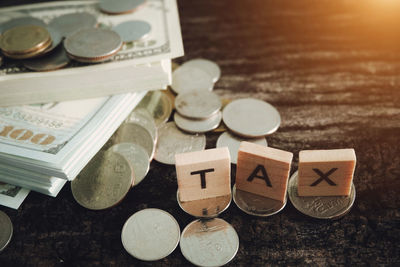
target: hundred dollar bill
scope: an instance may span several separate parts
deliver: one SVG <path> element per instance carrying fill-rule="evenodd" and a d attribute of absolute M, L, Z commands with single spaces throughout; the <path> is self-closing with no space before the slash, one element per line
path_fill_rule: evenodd
<path fill-rule="evenodd" d="M 58 16 L 70 13 L 87 12 L 96 16 L 100 27 L 110 29 L 114 26 L 125 21 L 134 20 L 144 20 L 151 24 L 152 30 L 149 37 L 142 41 L 124 44 L 123 48 L 114 56 L 110 62 L 99 64 L 85 64 L 74 62 L 66 68 L 50 72 L 32 72 L 23 67 L 18 61 L 9 62 L 0 66 L 0 106 L 10 106 L 35 103 L 42 103 L 100 96 L 144 90 L 165 88 L 171 81 L 171 72 L 170 59 L 183 55 L 183 47 L 178 14 L 176 0 L 148 0 L 145 6 L 133 13 L 118 15 L 106 15 L 99 10 L 97 0 L 89 0 L 87 1 L 72 1 L 52 2 L 4 8 L 0 9 L 0 18 L 18 17 L 22 14 L 38 18 L 47 23 L 52 19 Z"/>
<path fill-rule="evenodd" d="M 30 191 L 27 189 L 22 188 L 18 186 L 13 185 L 0 182 L 0 205 L 6 206 L 14 209 L 18 209 Z"/>
<path fill-rule="evenodd" d="M 132 94 L 125 94 L 106 97 L 33 105 L 9 107 L 0 107 L 0 173 L 8 172 L 23 169 L 30 172 L 66 179 L 73 179 L 94 155 L 100 149 L 131 111 L 139 102 L 146 92 L 140 92 Z"/>

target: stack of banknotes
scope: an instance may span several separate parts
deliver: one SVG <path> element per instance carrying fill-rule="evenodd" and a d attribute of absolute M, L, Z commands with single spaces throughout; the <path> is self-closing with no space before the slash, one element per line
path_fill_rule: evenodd
<path fill-rule="evenodd" d="M 152 26 L 150 33 L 144 40 L 123 44 L 121 49 L 108 61 L 94 64 L 84 64 L 72 61 L 66 68 L 45 72 L 35 72 L 21 66 L 20 61 L 0 56 L 0 134 L 0 205 L 2 192 L 16 194 L 17 189 L 10 188 L 11 185 L 35 191 L 55 197 L 66 182 L 75 178 L 83 168 L 105 143 L 144 96 L 148 90 L 155 90 L 165 88 L 171 83 L 171 59 L 184 55 L 176 0 L 157 0 L 147 1 L 140 9 L 116 15 L 102 12 L 96 0 L 87 1 L 63 1 L 4 8 L 0 10 L 0 31 L 2 24 L 13 19 L 27 16 L 40 19 L 46 23 L 61 15 L 86 12 L 97 18 L 96 28 L 112 29 L 115 25 L 130 21 L 145 21 Z"/>

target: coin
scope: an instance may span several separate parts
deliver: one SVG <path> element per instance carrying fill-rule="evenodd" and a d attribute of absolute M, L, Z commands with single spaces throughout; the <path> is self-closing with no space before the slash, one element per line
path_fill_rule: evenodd
<path fill-rule="evenodd" d="M 232 191 L 233 199 L 238 208 L 248 214 L 261 217 L 265 217 L 273 215 L 281 211 L 285 207 L 287 202 L 287 197 L 284 202 L 265 197 L 241 190 L 237 189 L 235 184 Z"/>
<path fill-rule="evenodd" d="M 47 55 L 43 57 L 26 60 L 23 63 L 25 67 L 31 70 L 36 71 L 49 71 L 56 70 L 62 68 L 67 65 L 70 61 L 63 47 L 61 46 L 54 51 Z"/>
<path fill-rule="evenodd" d="M 66 38 L 64 42 L 64 46 L 69 56 L 74 59 L 81 62 L 101 62 L 110 59 L 114 55 L 121 49 L 122 45 L 122 41 L 119 35 L 115 32 L 110 30 L 104 29 L 90 28 L 92 29 L 83 29 L 77 32 Z"/>
<path fill-rule="evenodd" d="M 181 131 L 177 128 L 174 122 L 170 122 L 163 125 L 159 128 L 159 136 L 156 148 L 155 159 L 159 162 L 166 164 L 175 165 L 175 154 L 196 151 L 204 150 L 206 145 L 206 138 L 204 134 L 188 134 Z"/>
<path fill-rule="evenodd" d="M 59 32 L 63 37 L 68 37 L 82 29 L 89 28 L 94 28 L 97 24 L 97 20 L 95 16 L 89 13 L 85 12 L 78 13 L 70 13 L 66 14 L 56 17 L 49 22 L 49 27 L 53 28 Z"/>
<path fill-rule="evenodd" d="M 238 153 L 241 141 L 245 141 L 250 142 L 256 144 L 267 146 L 268 145 L 266 140 L 265 137 L 255 138 L 244 138 L 236 136 L 228 132 L 224 132 L 218 137 L 216 145 L 217 148 L 224 147 L 228 147 L 230 153 L 231 163 L 236 164 L 237 164 Z"/>
<path fill-rule="evenodd" d="M 117 1 L 111 0 L 100 0 L 99 5 L 100 10 L 104 12 L 104 13 L 113 14 L 119 14 L 130 13 L 143 6 L 146 2 L 145 0 L 121 0 Z"/>
<path fill-rule="evenodd" d="M 142 126 L 147 130 L 148 130 L 152 137 L 154 144 L 157 140 L 158 135 L 157 132 L 157 127 L 153 118 L 150 113 L 146 109 L 139 107 L 138 107 L 133 111 L 132 111 L 126 120 L 127 123 L 136 123 Z"/>
<path fill-rule="evenodd" d="M 133 172 L 129 163 L 122 155 L 109 151 L 105 152 L 99 151 L 80 173 L 71 183 L 71 188 L 74 199 L 82 206 L 88 209 L 95 210 L 100 210 L 112 207 L 119 203 L 126 195 L 131 187 L 133 179 Z"/>
<path fill-rule="evenodd" d="M 51 44 L 51 38 L 49 33 L 46 28 L 40 26 L 30 25 L 26 25 L 22 26 L 17 26 L 8 30 L 4 32 L 0 41 L 0 47 L 4 54 L 4 55 L 15 58 L 26 58 L 26 55 L 37 54 L 43 51 L 48 48 Z"/>
<path fill-rule="evenodd" d="M 177 126 L 181 129 L 187 132 L 192 133 L 204 133 L 210 131 L 217 128 L 219 125 L 222 119 L 222 114 L 223 113 L 219 112 L 209 118 L 205 120 L 196 120 L 188 119 L 182 116 L 178 113 L 176 112 L 174 115 L 174 120 Z"/>
<path fill-rule="evenodd" d="M 183 255 L 188 261 L 197 266 L 221 266 L 231 261 L 235 256 L 239 247 L 239 238 L 234 228 L 230 224 L 223 220 L 218 218 L 215 218 L 210 220 L 201 220 L 199 219 L 192 222 L 186 226 L 181 235 L 180 248 Z"/>
<path fill-rule="evenodd" d="M 186 66 L 180 66 L 173 72 L 172 77 L 172 81 L 171 88 L 178 94 L 188 91 L 198 90 L 199 91 L 212 91 L 214 84 L 211 76 L 202 70 L 200 69 Z"/>
<path fill-rule="evenodd" d="M 195 217 L 202 218 L 212 218 L 216 217 L 228 208 L 231 202 L 232 196 L 228 195 L 210 198 L 198 200 L 189 201 L 181 202 L 179 196 L 179 189 L 177 192 L 177 201 L 182 210 L 183 210 L 190 215 Z"/>
<path fill-rule="evenodd" d="M 151 134 L 146 128 L 139 124 L 134 122 L 130 122 L 128 123 L 124 123 L 118 130 L 116 134 L 116 143 L 123 143 L 123 142 L 136 144 L 144 148 L 148 155 L 150 160 L 152 160 L 154 156 L 155 148 L 155 143 Z"/>
<path fill-rule="evenodd" d="M 348 196 L 329 196 L 323 197 L 319 196 L 315 197 L 302 197 L 298 195 L 298 172 L 296 171 L 289 180 L 288 188 L 288 192 L 289 198 L 295 208 L 304 214 L 315 218 L 322 219 L 336 219 L 341 217 L 348 213 L 353 205 L 356 197 L 356 192 L 354 184 L 352 183 L 350 195 Z"/>
<path fill-rule="evenodd" d="M 206 91 L 190 91 L 179 94 L 175 99 L 175 108 L 182 116 L 193 119 L 206 119 L 217 113 L 221 109 L 222 105 L 218 95 L 212 92 Z"/>
<path fill-rule="evenodd" d="M 26 16 L 14 18 L 7 21 L 1 24 L 0 25 L 0 34 L 3 33 L 8 30 L 18 26 L 33 25 L 44 27 L 46 27 L 47 26 L 45 22 L 40 19 L 34 17 L 28 16 L 24 15 Z M 4 15 L 3 13 L 2 16 Z"/>
<path fill-rule="evenodd" d="M 5 212 L 0 211 L 0 252 L 2 251 L 6 248 L 10 241 L 12 237 L 13 233 L 13 226 L 11 221 L 7 214 L 3 213 Z"/>
<path fill-rule="evenodd" d="M 233 132 L 241 136 L 251 138 L 265 136 L 274 133 L 279 127 L 281 120 L 279 113 L 274 107 L 267 102 L 251 98 L 245 98 L 243 99 L 235 100 L 228 104 L 223 110 L 223 120 L 226 126 Z"/>
<path fill-rule="evenodd" d="M 63 38 L 61 34 L 55 29 L 54 29 L 51 27 L 47 27 L 47 29 L 50 35 L 52 42 L 51 46 L 50 46 L 42 53 L 45 54 L 46 54 L 54 50 L 61 42 Z"/>
<path fill-rule="evenodd" d="M 130 164 L 133 169 L 134 174 L 134 178 L 133 186 L 137 185 L 144 179 L 147 174 L 149 170 L 150 164 L 149 156 L 144 148 L 136 144 L 130 143 L 120 143 L 112 146 L 110 149 L 112 152 L 117 153 L 125 157 L 125 158 Z"/>
<path fill-rule="evenodd" d="M 172 104 L 170 99 L 166 93 L 162 91 L 158 90 L 156 91 L 152 91 L 148 92 L 141 102 L 139 103 L 138 108 L 144 108 L 149 111 L 153 118 L 155 122 L 156 126 L 159 126 L 167 121 L 171 114 L 172 110 Z"/>
<path fill-rule="evenodd" d="M 133 214 L 125 223 L 122 229 L 121 238 L 123 246 L 129 254 L 138 259 L 145 261 L 155 261 L 166 257 L 174 251 L 178 244 L 180 239 L 180 229 L 179 225 L 172 215 L 162 210 L 153 208 L 141 210 Z"/>
<path fill-rule="evenodd" d="M 126 21 L 115 26 L 113 29 L 116 32 L 121 36 L 123 42 L 131 42 L 141 40 L 146 38 L 149 34 L 151 30 L 151 26 L 148 22 L 139 20 L 133 20 L 131 21 Z"/>
<path fill-rule="evenodd" d="M 206 59 L 198 58 L 197 59 L 193 59 L 186 62 L 181 66 L 188 66 L 200 69 L 204 71 L 209 74 L 215 84 L 218 81 L 221 75 L 221 70 L 219 66 L 214 62 Z"/>

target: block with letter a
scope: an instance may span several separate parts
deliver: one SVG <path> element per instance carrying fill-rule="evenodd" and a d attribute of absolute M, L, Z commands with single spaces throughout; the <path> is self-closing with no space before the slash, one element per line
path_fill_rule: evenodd
<path fill-rule="evenodd" d="M 356 162 L 356 157 L 354 149 L 335 149 L 331 150 L 308 150 L 300 151 L 299 155 L 298 182 L 298 196 L 348 196 L 350 193 Z"/>
<path fill-rule="evenodd" d="M 184 153 L 175 155 L 177 179 L 179 192 L 179 198 L 181 202 L 190 201 L 229 195 L 231 194 L 230 171 L 230 155 L 227 147 L 217 148 L 200 151 Z"/>
<path fill-rule="evenodd" d="M 240 190 L 244 191 L 283 202 L 285 203 L 288 181 L 293 153 L 273 148 L 255 144 L 243 141 L 245 142 L 241 142 L 238 154 L 237 170 L 236 175 L 236 188 Z"/>

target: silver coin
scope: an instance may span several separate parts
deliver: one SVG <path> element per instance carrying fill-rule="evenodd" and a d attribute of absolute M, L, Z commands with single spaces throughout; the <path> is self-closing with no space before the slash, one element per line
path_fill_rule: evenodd
<path fill-rule="evenodd" d="M 130 143 L 121 143 L 111 146 L 110 150 L 121 155 L 125 157 L 125 158 L 130 164 L 133 170 L 134 174 L 134 179 L 133 186 L 138 185 L 146 176 L 149 170 L 150 164 L 149 156 L 144 148 L 136 144 Z"/>
<path fill-rule="evenodd" d="M 87 28 L 92 28 L 96 27 L 97 23 L 97 18 L 93 15 L 89 13 L 85 12 L 81 12 L 79 13 L 71 13 L 65 14 L 55 18 L 49 22 L 49 26 L 53 28 L 59 32 L 63 37 L 68 37 L 81 30 Z"/>
<path fill-rule="evenodd" d="M 6 248 L 10 241 L 12 237 L 13 233 L 13 226 L 11 221 L 7 214 L 3 213 L 5 212 L 0 211 L 0 252 L 2 251 Z"/>
<path fill-rule="evenodd" d="M 64 42 L 64 46 L 68 54 L 78 61 L 87 62 L 95 61 L 97 62 L 105 60 L 117 53 L 122 47 L 122 41 L 120 37 L 116 32 L 105 29 L 101 29 L 94 28 L 90 29 L 84 29 L 66 38 Z"/>
<path fill-rule="evenodd" d="M 214 62 L 206 59 L 198 58 L 197 59 L 193 59 L 186 62 L 181 66 L 188 66 L 200 69 L 204 71 L 209 74 L 212 79 L 214 83 L 218 81 L 221 75 L 221 70 L 219 66 Z"/>
<path fill-rule="evenodd" d="M 70 61 L 63 47 L 61 47 L 61 46 L 51 53 L 43 57 L 33 59 L 25 60 L 23 63 L 25 67 L 31 70 L 36 71 L 50 71 L 59 69 L 65 67 Z"/>
<path fill-rule="evenodd" d="M 175 99 L 175 108 L 182 116 L 193 119 L 206 119 L 217 113 L 222 107 L 222 103 L 218 95 L 212 92 L 206 91 L 190 91 L 179 94 Z"/>
<path fill-rule="evenodd" d="M 113 30 L 119 34 L 124 42 L 131 42 L 141 40 L 147 37 L 149 34 L 151 30 L 151 26 L 148 22 L 139 20 L 135 20 L 131 21 L 127 21 L 119 24 L 114 27 L 113 26 Z"/>
<path fill-rule="evenodd" d="M 350 195 L 348 196 L 329 196 L 323 197 L 319 196 L 315 197 L 303 197 L 298 195 L 298 172 L 296 171 L 289 180 L 288 188 L 288 192 L 289 198 L 295 208 L 304 214 L 309 216 L 320 219 L 336 219 L 341 217 L 348 213 L 353 205 L 356 197 L 356 192 L 354 184 L 352 183 Z"/>
<path fill-rule="evenodd" d="M 234 185 L 232 195 L 233 193 L 233 199 L 238 208 L 248 214 L 261 217 L 265 217 L 273 215 L 281 211 L 286 206 L 287 200 L 287 196 L 284 202 L 265 197 L 241 190 L 236 189 L 236 185 Z"/>
<path fill-rule="evenodd" d="M 197 266 L 221 266 L 231 261 L 235 256 L 239 247 L 239 238 L 234 228 L 224 220 L 217 218 L 209 220 L 195 220 L 185 227 L 181 235 L 180 248 L 183 255 L 188 261 Z"/>
<path fill-rule="evenodd" d="M 55 29 L 51 27 L 46 27 L 51 37 L 52 42 L 51 46 L 44 51 L 43 54 L 47 54 L 52 51 L 57 47 L 58 47 L 61 42 L 63 38 L 61 34 Z"/>
<path fill-rule="evenodd" d="M 148 111 L 147 109 L 141 108 L 139 107 L 132 111 L 126 120 L 126 122 L 131 123 L 136 123 L 142 126 L 147 129 L 150 133 L 153 139 L 154 143 L 157 141 L 158 134 L 157 133 L 157 127 L 155 123 L 154 119 Z"/>
<path fill-rule="evenodd" d="M 279 112 L 271 105 L 267 102 L 251 98 L 245 98 L 243 99 L 235 100 L 228 104 L 223 110 L 223 120 L 226 126 L 233 132 L 238 135 L 250 138 L 259 137 L 274 133 L 279 127 L 281 120 Z"/>
<path fill-rule="evenodd" d="M 151 162 L 152 158 L 153 160 L 155 149 L 155 143 L 151 134 L 146 128 L 139 124 L 132 122 L 128 122 L 130 123 L 125 123 L 121 125 L 116 134 L 115 143 L 131 143 L 136 144 L 143 147 L 147 153 Z"/>
<path fill-rule="evenodd" d="M 205 133 L 211 131 L 215 129 L 220 125 L 222 118 L 222 114 L 223 113 L 219 112 L 209 118 L 205 120 L 196 120 L 188 119 L 182 116 L 178 113 L 176 112 L 174 115 L 174 121 L 179 128 L 187 132 L 192 133 Z"/>
<path fill-rule="evenodd" d="M 179 189 L 177 192 L 177 201 L 182 210 L 188 214 L 195 217 L 200 218 L 212 218 L 216 217 L 227 209 L 231 203 L 232 197 L 231 195 L 228 195 L 210 198 L 198 200 L 189 201 L 181 202 L 179 195 Z"/>
<path fill-rule="evenodd" d="M 19 17 L 8 20 L 8 21 L 1 24 L 0 25 L 0 34 L 3 33 L 8 30 L 17 26 L 30 25 L 45 27 L 46 29 L 47 25 L 43 20 L 33 17 L 27 16 L 23 16 L 25 17 Z M 3 16 L 3 15 L 4 14 L 0 15 Z"/>
<path fill-rule="evenodd" d="M 125 223 L 122 229 L 121 237 L 122 243 L 126 251 L 135 258 L 145 261 L 155 261 L 166 257 L 176 249 L 180 239 L 180 229 L 179 225 L 172 215 L 162 210 L 153 208 L 149 209 L 144 209 L 133 214 Z"/>
<path fill-rule="evenodd" d="M 173 72 L 172 77 L 172 82 L 171 87 L 175 93 L 179 94 L 188 91 L 195 91 L 193 90 L 202 91 L 212 91 L 214 84 L 211 76 L 202 70 L 200 69 L 186 66 L 180 66 Z"/>
<path fill-rule="evenodd" d="M 165 92 L 160 90 L 154 91 L 149 91 L 139 104 L 137 108 L 144 108 L 149 111 L 152 116 L 154 120 L 156 125 L 159 126 L 166 122 L 169 118 L 172 112 L 173 104 L 169 96 Z"/>
<path fill-rule="evenodd" d="M 228 147 L 230 153 L 231 163 L 236 164 L 237 164 L 238 153 L 241 141 L 245 141 L 265 146 L 268 146 L 267 141 L 265 137 L 255 138 L 244 138 L 236 136 L 228 132 L 225 132 L 221 134 L 217 140 L 216 146 L 217 148 L 224 147 Z"/>
<path fill-rule="evenodd" d="M 134 11 L 138 8 L 142 6 L 146 3 L 146 0 L 117 0 L 119 1 L 111 0 L 100 0 L 99 5 L 100 10 L 106 13 L 113 14 L 120 14 L 129 13 Z"/>
<path fill-rule="evenodd" d="M 204 134 L 188 134 L 181 131 L 177 128 L 174 122 L 170 122 L 163 125 L 159 128 L 159 136 L 156 148 L 155 159 L 159 162 L 166 164 L 175 165 L 175 154 L 183 153 L 187 152 L 198 151 L 204 150 L 206 145 L 206 138 Z"/>

